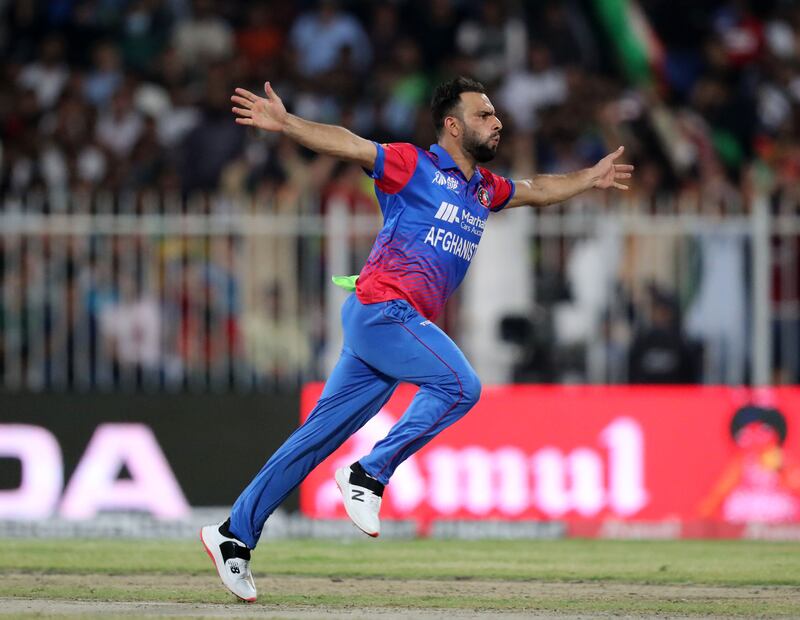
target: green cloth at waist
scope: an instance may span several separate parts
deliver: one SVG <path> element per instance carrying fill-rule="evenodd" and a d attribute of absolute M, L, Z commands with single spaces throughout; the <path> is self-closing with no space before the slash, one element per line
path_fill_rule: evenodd
<path fill-rule="evenodd" d="M 356 289 L 356 285 L 359 275 L 342 276 L 338 275 L 334 275 L 331 279 L 335 285 L 340 287 L 349 292 L 354 292 Z"/>

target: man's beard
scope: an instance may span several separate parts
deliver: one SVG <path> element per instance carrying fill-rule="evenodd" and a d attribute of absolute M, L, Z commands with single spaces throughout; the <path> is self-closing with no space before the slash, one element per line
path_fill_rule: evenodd
<path fill-rule="evenodd" d="M 479 163 L 485 163 L 490 161 L 495 157 L 498 144 L 492 144 L 491 141 L 494 136 L 491 137 L 484 142 L 481 142 L 478 134 L 467 129 L 465 132 L 462 146 L 465 152 L 475 159 Z"/>

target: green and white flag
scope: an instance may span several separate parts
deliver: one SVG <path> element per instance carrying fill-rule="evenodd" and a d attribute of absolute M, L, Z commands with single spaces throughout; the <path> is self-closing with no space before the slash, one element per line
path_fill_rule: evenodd
<path fill-rule="evenodd" d="M 626 78 L 634 85 L 645 85 L 653 83 L 661 72 L 665 55 L 664 48 L 636 0 L 594 0 L 594 5 L 597 15 L 614 47 L 615 52 Z"/>

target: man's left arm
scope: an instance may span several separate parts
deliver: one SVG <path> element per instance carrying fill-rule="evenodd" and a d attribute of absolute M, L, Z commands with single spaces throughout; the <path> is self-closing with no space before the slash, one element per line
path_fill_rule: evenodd
<path fill-rule="evenodd" d="M 505 207 L 509 208 L 526 205 L 539 207 L 562 202 L 592 188 L 628 190 L 628 186 L 619 181 L 631 178 L 634 165 L 616 163 L 617 159 L 623 155 L 624 147 L 620 146 L 617 150 L 609 154 L 592 167 L 566 174 L 554 175 L 537 175 L 530 179 L 514 180 L 515 190 L 513 197 Z"/>

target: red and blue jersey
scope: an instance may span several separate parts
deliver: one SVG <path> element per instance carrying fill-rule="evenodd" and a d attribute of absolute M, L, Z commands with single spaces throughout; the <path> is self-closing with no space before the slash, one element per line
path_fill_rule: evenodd
<path fill-rule="evenodd" d="M 384 223 L 357 281 L 356 292 L 358 299 L 365 304 L 398 299 L 405 299 L 426 318 L 433 320 L 439 315 L 447 300 L 463 279 L 478 246 L 490 211 L 501 211 L 513 197 L 515 189 L 512 181 L 479 167 L 468 181 L 445 149 L 435 144 L 428 151 L 407 143 L 376 144 L 377 156 L 370 176 L 375 179 L 375 190 L 384 218 Z"/>

